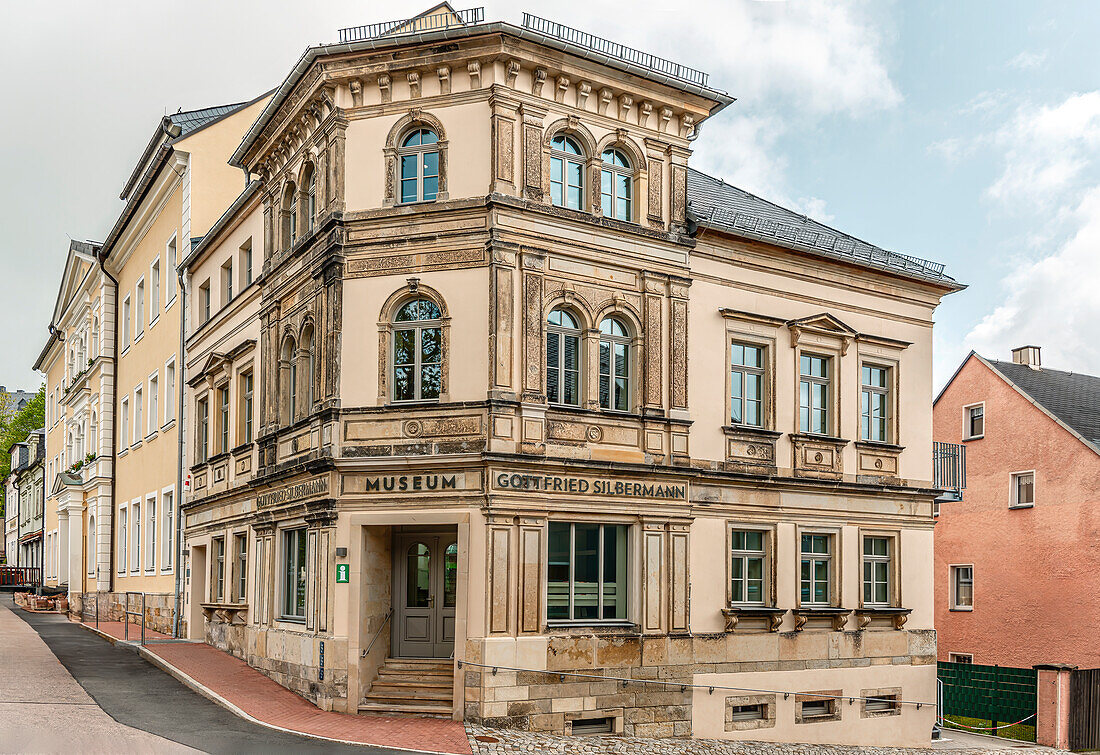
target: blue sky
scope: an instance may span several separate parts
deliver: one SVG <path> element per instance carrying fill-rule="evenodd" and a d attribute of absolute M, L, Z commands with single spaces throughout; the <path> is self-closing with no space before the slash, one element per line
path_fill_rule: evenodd
<path fill-rule="evenodd" d="M 948 272 L 971 287 L 948 298 L 937 313 L 936 379 L 943 381 L 971 347 L 997 359 L 1025 341 L 1041 345 L 1047 366 L 1100 374 L 1100 44 L 1100 5 L 1087 2 L 762 2 L 755 0 L 695 0 L 690 3 L 632 3 L 568 0 L 542 4 L 489 2 L 487 18 L 518 22 L 523 9 L 707 70 L 713 83 L 739 100 L 704 127 L 693 160 L 696 166 L 886 248 L 947 263 Z M 307 4 L 288 0 L 194 1 L 187 4 L 120 0 L 107 5 L 73 2 L 12 5 L 0 33 L 0 64 L 11 73 L 6 99 L 19 115 L 0 120 L 0 229 L 0 300 L 8 304 L 0 384 L 30 388 L 41 380 L 30 368 L 44 342 L 69 237 L 103 239 L 122 207 L 116 196 L 162 113 L 249 98 L 281 82 L 306 45 L 335 40 L 337 28 L 415 14 L 430 2 L 377 4 L 343 0 Z"/>

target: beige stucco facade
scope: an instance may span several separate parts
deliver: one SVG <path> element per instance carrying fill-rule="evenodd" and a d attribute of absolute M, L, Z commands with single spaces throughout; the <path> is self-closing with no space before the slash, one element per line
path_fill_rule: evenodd
<path fill-rule="evenodd" d="M 309 51 L 232 155 L 255 179 L 186 260 L 188 326 L 186 360 L 187 465 L 194 483 L 184 502 L 187 632 L 228 650 L 322 707 L 348 712 L 443 710 L 458 719 L 561 732 L 590 720 L 633 734 L 896 745 L 927 743 L 935 714 L 935 637 L 932 621 L 931 359 L 933 311 L 955 282 L 813 253 L 705 224 L 688 207 L 689 156 L 698 125 L 730 100 L 719 92 L 588 60 L 507 26 L 493 25 Z M 760 348 L 760 422 L 731 420 L 731 348 Z M 601 212 L 601 153 L 615 148 L 632 168 L 630 216 L 610 219 Z M 583 186 L 578 208 L 553 203 L 552 139 L 564 133 L 577 145 Z M 801 357 L 828 363 L 823 425 L 812 432 L 800 425 Z M 863 369 L 881 369 L 888 416 L 874 440 L 861 429 Z M 559 323 L 547 323 L 559 308 L 572 317 L 576 396 L 560 394 Z M 392 679 L 408 667 L 446 672 L 426 700 L 392 694 Z M 738 600 L 731 555 L 761 565 L 758 600 Z M 402 160 L 438 159 L 437 184 L 420 161 L 415 183 L 402 185 Z M 759 555 L 737 555 L 739 533 L 760 533 Z M 233 299 L 204 293 L 220 291 L 230 262 L 237 285 Z M 239 280 L 245 248 L 254 250 L 255 280 Z M 427 149 L 406 140 L 421 129 L 437 137 Z M 829 562 L 806 583 L 808 562 Z M 865 583 L 869 563 L 883 591 Z"/>

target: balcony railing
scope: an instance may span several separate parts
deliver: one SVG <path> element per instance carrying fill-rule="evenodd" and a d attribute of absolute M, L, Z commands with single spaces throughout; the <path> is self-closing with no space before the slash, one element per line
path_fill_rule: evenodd
<path fill-rule="evenodd" d="M 341 43 L 348 43 L 388 36 L 419 33 L 460 27 L 482 22 L 484 18 L 484 8 L 479 7 L 457 11 L 446 12 L 420 17 L 382 22 L 368 25 L 339 29 L 339 39 Z"/>
<path fill-rule="evenodd" d="M 943 491 L 938 501 L 962 501 L 962 492 L 966 486 L 966 450 L 965 445 L 941 442 L 933 442 L 933 481 L 934 487 Z"/>
<path fill-rule="evenodd" d="M 658 72 L 683 81 L 703 86 L 707 86 L 708 74 L 703 72 L 645 52 L 527 13 L 523 13 L 522 27 L 532 31 L 598 52 L 613 58 Z"/>

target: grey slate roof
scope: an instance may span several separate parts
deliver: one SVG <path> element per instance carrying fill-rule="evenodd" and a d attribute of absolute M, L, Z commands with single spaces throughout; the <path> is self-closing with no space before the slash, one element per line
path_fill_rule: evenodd
<path fill-rule="evenodd" d="M 944 265 L 880 248 L 818 222 L 796 212 L 770 202 L 695 169 L 688 168 L 687 191 L 690 215 L 698 225 L 743 237 L 783 246 L 816 255 L 838 259 L 855 264 L 882 269 L 960 289 L 964 287 L 944 272 Z"/>
<path fill-rule="evenodd" d="M 1058 419 L 1095 446 L 1100 446 L 1100 377 L 1045 368 L 1035 370 L 1026 365 L 994 360 L 986 360 L 1002 375 Z"/>
<path fill-rule="evenodd" d="M 178 112 L 168 116 L 173 123 L 181 127 L 181 138 L 232 112 L 246 103 L 242 102 L 183 112 Z"/>

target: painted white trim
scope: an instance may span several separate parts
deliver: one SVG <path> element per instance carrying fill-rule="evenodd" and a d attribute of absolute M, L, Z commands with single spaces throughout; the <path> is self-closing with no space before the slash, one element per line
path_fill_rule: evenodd
<path fill-rule="evenodd" d="M 958 563 L 954 564 L 949 564 L 948 572 L 949 582 L 949 610 L 953 611 L 968 612 L 973 612 L 976 599 L 976 588 L 975 569 L 973 563 Z M 958 568 L 971 568 L 971 606 L 961 606 L 957 605 L 955 587 L 956 583 L 955 576 L 955 570 Z"/>
<path fill-rule="evenodd" d="M 1035 469 L 1014 471 L 1009 472 L 1009 509 L 1025 509 L 1034 507 L 1037 500 L 1037 473 Z M 1017 481 L 1019 477 L 1030 474 L 1032 477 L 1032 502 L 1028 503 L 1018 503 L 1018 490 Z"/>

